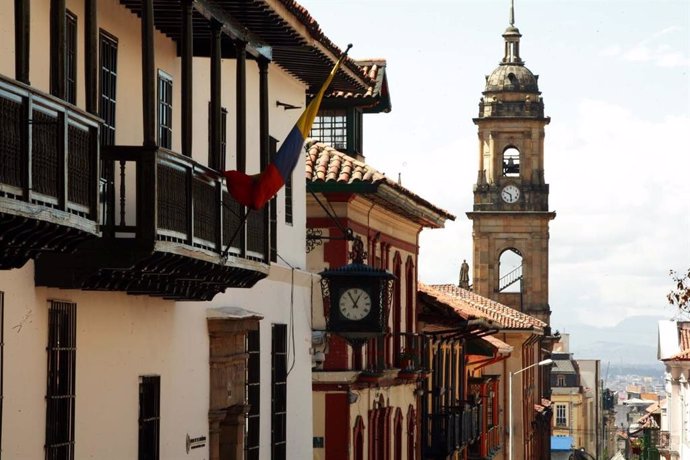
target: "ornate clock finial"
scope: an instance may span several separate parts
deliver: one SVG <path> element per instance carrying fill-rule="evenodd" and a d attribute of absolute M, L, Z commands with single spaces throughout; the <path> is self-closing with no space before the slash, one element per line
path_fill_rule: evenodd
<path fill-rule="evenodd" d="M 350 252 L 350 256 L 352 263 L 357 264 L 363 264 L 365 259 L 367 255 L 364 249 L 364 245 L 362 239 L 358 236 L 352 240 L 352 251 Z"/>
<path fill-rule="evenodd" d="M 514 26 L 514 0 L 511 0 L 510 17 L 509 22 L 511 26 Z"/>

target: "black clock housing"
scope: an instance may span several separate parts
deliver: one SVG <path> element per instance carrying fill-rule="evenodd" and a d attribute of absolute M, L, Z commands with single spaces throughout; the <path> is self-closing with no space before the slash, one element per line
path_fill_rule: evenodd
<path fill-rule="evenodd" d="M 383 269 L 377 269 L 361 263 L 352 263 L 342 267 L 321 272 L 321 284 L 328 331 L 342 336 L 347 339 L 364 339 L 384 334 L 386 331 L 392 291 L 395 275 Z M 371 299 L 371 310 L 364 318 L 356 320 L 349 319 L 343 315 L 339 307 L 340 297 L 350 288 L 359 288 L 366 292 Z"/>

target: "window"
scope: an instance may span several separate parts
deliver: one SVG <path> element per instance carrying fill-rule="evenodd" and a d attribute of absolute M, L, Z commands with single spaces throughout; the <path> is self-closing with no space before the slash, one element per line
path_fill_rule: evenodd
<path fill-rule="evenodd" d="M 116 100 L 117 66 L 117 40 L 105 32 L 101 31 L 99 39 L 100 57 L 100 70 L 99 83 L 101 95 L 100 98 L 99 115 L 103 120 L 103 124 L 101 134 L 101 143 L 104 145 L 115 145 Z"/>
<path fill-rule="evenodd" d="M 208 163 L 209 167 L 218 171 L 225 171 L 226 167 L 227 130 L 227 109 L 221 106 L 220 135 L 220 143 L 219 158 L 214 158 L 214 152 L 212 148 L 211 115 L 211 104 L 209 101 L 209 122 L 208 141 L 209 161 Z"/>
<path fill-rule="evenodd" d="M 561 387 L 565 387 L 566 385 L 565 376 L 563 375 L 557 375 L 556 378 L 557 379 L 556 386 Z"/>
<path fill-rule="evenodd" d="M 402 262 L 400 253 L 396 250 L 393 260 L 393 273 L 395 277 L 394 286 L 392 308 L 392 329 L 393 333 L 392 338 L 394 342 L 393 346 L 394 360 L 395 365 L 400 367 L 401 340 L 402 306 L 401 302 L 402 278 Z"/>
<path fill-rule="evenodd" d="M 66 11 L 66 23 L 65 38 L 66 42 L 65 57 L 66 61 L 65 78 L 65 100 L 72 104 L 76 104 L 76 93 L 77 87 L 76 83 L 77 67 L 77 18 L 71 11 Z"/>
<path fill-rule="evenodd" d="M 345 111 L 331 110 L 322 110 L 316 118 L 311 130 L 310 137 L 329 145 L 338 150 L 347 150 L 347 117 Z"/>
<path fill-rule="evenodd" d="M 520 252 L 514 248 L 508 248 L 501 253 L 499 260 L 499 292 L 505 292 L 514 293 L 521 292 L 522 288 L 523 270 L 523 259 Z"/>
<path fill-rule="evenodd" d="M 246 337 L 245 348 L 248 358 L 247 362 L 246 377 L 245 397 L 249 406 L 249 410 L 246 416 L 245 431 L 245 460 L 259 460 L 260 412 L 260 333 L 258 329 L 248 331 Z"/>
<path fill-rule="evenodd" d="M 566 405 L 564 404 L 556 404 L 556 426 L 563 427 L 567 426 L 566 411 Z"/>
<path fill-rule="evenodd" d="M 160 451 L 159 447 L 160 429 L 160 376 L 141 376 L 139 382 L 139 424 L 138 447 L 138 460 L 158 460 Z"/>
<path fill-rule="evenodd" d="M 76 304 L 51 300 L 48 323 L 47 368 L 46 416 L 45 456 L 46 460 L 74 460 L 75 363 L 76 355 Z"/>
<path fill-rule="evenodd" d="M 272 383 L 271 418 L 272 425 L 271 438 L 272 451 L 271 454 L 271 459 L 276 460 L 286 460 L 286 414 L 287 384 L 287 326 L 284 324 L 272 324 Z"/>
<path fill-rule="evenodd" d="M 270 259 L 273 263 L 277 261 L 277 198 L 274 196 L 271 200 L 269 210 L 270 242 L 269 240 L 270 252 Z M 273 161 L 277 152 L 277 146 L 278 140 L 269 136 L 269 160 Z"/>
<path fill-rule="evenodd" d="M 402 460 L 403 456 L 402 452 L 403 432 L 403 417 L 401 409 L 397 407 L 394 417 L 393 428 L 394 434 L 393 438 L 394 444 L 393 460 Z"/>
<path fill-rule="evenodd" d="M 172 149 L 172 88 L 173 84 L 172 77 L 159 69 L 158 76 L 158 142 L 160 147 Z"/>
<path fill-rule="evenodd" d="M 416 412 L 413 406 L 410 405 L 407 412 L 407 460 L 415 460 L 416 456 L 416 426 L 417 428 Z"/>
<path fill-rule="evenodd" d="M 514 147 L 509 147 L 504 150 L 503 156 L 503 176 L 516 177 L 520 175 L 520 152 Z"/>
<path fill-rule="evenodd" d="M 4 376 L 3 372 L 4 368 L 4 293 L 0 290 L 0 447 L 2 444 L 2 427 L 3 405 L 3 380 Z"/>
<path fill-rule="evenodd" d="M 293 224 L 293 188 L 292 171 L 286 179 L 285 184 L 285 223 L 291 225 Z"/>
<path fill-rule="evenodd" d="M 353 442 L 354 460 L 364 460 L 364 424 L 361 416 L 358 415 L 355 422 L 353 430 Z"/>

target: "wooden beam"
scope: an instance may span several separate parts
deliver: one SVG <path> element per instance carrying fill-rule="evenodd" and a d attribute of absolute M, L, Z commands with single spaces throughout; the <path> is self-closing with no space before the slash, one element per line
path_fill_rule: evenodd
<path fill-rule="evenodd" d="M 97 0 L 85 0 L 85 79 L 86 109 L 90 114 L 98 115 L 98 30 L 97 7 Z"/>
<path fill-rule="evenodd" d="M 181 64 L 182 70 L 181 74 L 182 84 L 181 90 L 182 94 L 181 106 L 182 114 L 182 154 L 189 157 L 192 157 L 193 137 L 193 108 L 192 104 L 193 82 L 193 23 L 192 19 L 193 7 L 191 0 L 185 0 L 181 2 L 181 21 L 182 25 L 181 48 Z"/>
<path fill-rule="evenodd" d="M 50 93 L 59 98 L 64 99 L 66 86 L 65 84 L 66 64 L 65 54 L 66 34 L 66 11 L 65 0 L 51 0 L 50 9 Z"/>
<path fill-rule="evenodd" d="M 155 65 L 154 42 L 154 15 L 153 0 L 141 0 L 142 4 L 141 27 L 142 55 L 142 93 L 143 145 L 148 146 L 152 146 L 157 145 L 156 126 L 157 126 L 156 105 L 156 82 Z"/>
<path fill-rule="evenodd" d="M 209 147 L 211 158 L 209 165 L 212 169 L 220 170 L 224 169 L 224 162 L 221 156 L 221 52 L 221 24 L 216 21 L 211 21 L 211 43 L 210 76 L 211 80 L 210 125 L 210 138 L 211 144 Z"/>
<path fill-rule="evenodd" d="M 245 42 L 235 42 L 237 51 L 236 74 L 236 125 L 237 129 L 236 138 L 236 150 L 237 162 L 236 169 L 241 172 L 246 172 L 246 49 Z"/>
<path fill-rule="evenodd" d="M 251 55 L 255 57 L 262 57 L 272 61 L 272 49 L 257 36 L 209 0 L 194 0 L 194 8 L 209 21 L 216 20 L 222 24 L 222 32 L 234 40 L 246 43 L 246 51 Z"/>
<path fill-rule="evenodd" d="M 30 84 L 29 77 L 29 62 L 30 40 L 30 0 L 15 0 L 14 4 L 15 20 L 15 76 L 16 80 L 26 84 Z"/>

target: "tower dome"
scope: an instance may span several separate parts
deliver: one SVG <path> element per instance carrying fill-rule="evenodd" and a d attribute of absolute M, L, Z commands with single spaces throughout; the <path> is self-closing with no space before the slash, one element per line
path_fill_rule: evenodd
<path fill-rule="evenodd" d="M 505 42 L 505 49 L 504 56 L 500 64 L 491 74 L 486 77 L 486 83 L 485 92 L 522 92 L 539 93 L 538 84 L 538 76 L 534 75 L 524 64 L 519 54 L 520 39 L 521 35 L 518 28 L 512 23 L 512 13 L 511 15 L 511 23 L 505 31 L 503 35 Z"/>

